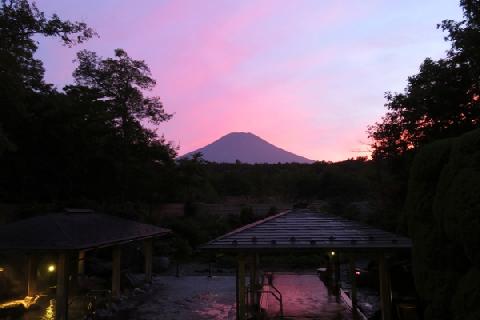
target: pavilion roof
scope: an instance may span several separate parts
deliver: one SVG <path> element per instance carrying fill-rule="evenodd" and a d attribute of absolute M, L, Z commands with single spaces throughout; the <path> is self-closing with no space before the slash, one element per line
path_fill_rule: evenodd
<path fill-rule="evenodd" d="M 330 214 L 301 209 L 283 212 L 238 229 L 211 241 L 201 248 L 205 250 L 232 251 L 236 252 L 245 251 L 283 251 L 331 249 L 342 249 L 350 251 L 361 250 L 382 250 L 411 248 L 412 244 L 410 239 L 396 234 L 372 227 L 366 224 Z"/>
<path fill-rule="evenodd" d="M 104 247 L 131 241 L 164 236 L 171 234 L 170 230 L 151 225 L 104 214 L 96 213 L 86 210 L 71 210 L 66 212 L 41 215 L 0 226 L 0 250 L 80 250 Z"/>

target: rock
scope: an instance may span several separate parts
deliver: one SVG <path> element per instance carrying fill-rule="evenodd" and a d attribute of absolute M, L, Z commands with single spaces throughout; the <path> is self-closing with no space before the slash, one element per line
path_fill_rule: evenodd
<path fill-rule="evenodd" d="M 160 272 L 165 271 L 169 268 L 170 264 L 170 260 L 168 257 L 164 256 L 154 256 L 152 260 L 153 266 L 153 270 L 156 272 Z"/>
<path fill-rule="evenodd" d="M 135 288 L 133 291 L 133 295 L 137 295 L 144 294 L 145 292 L 143 289 L 139 288 Z"/>
<path fill-rule="evenodd" d="M 108 319 L 112 317 L 113 315 L 112 311 L 105 309 L 98 309 L 100 310 L 96 310 L 96 314 L 95 314 L 97 319 Z"/>
<path fill-rule="evenodd" d="M 117 312 L 119 309 L 118 305 L 116 303 L 112 303 L 110 307 L 110 308 L 113 312 Z"/>

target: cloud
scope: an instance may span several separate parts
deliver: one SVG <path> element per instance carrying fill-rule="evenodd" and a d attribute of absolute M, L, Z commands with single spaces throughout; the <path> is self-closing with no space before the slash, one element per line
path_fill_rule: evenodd
<path fill-rule="evenodd" d="M 212 0 L 207 1 L 187 0 L 166 1 L 146 0 L 137 3 L 117 0 L 71 0 L 68 4 L 59 0 L 39 0 L 39 7 L 74 20 L 84 20 L 98 31 L 101 37 L 72 50 L 60 46 L 54 41 L 42 41 L 39 55 L 45 62 L 48 80 L 61 86 L 70 81 L 75 51 L 82 48 L 93 50 L 104 56 L 111 56 L 115 48 L 122 47 L 133 57 L 147 62 L 158 85 L 152 93 L 160 96 L 168 112 L 174 112 L 175 116 L 170 122 L 160 125 L 158 131 L 181 146 L 180 154 L 203 146 L 231 131 L 250 131 L 285 149 L 314 159 L 339 160 L 359 155 L 356 150 L 366 150 L 366 126 L 377 121 L 384 112 L 383 91 L 402 89 L 407 76 L 415 72 L 424 56 L 441 56 L 446 47 L 434 24 L 444 18 L 452 18 L 453 6 L 450 1 L 407 1 L 399 3 L 374 0 L 369 1 L 263 0 L 228 1 Z"/>

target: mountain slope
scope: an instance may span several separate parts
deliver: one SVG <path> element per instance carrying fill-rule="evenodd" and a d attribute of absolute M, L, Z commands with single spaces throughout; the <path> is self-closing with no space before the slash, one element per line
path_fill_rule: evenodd
<path fill-rule="evenodd" d="M 210 144 L 204 147 L 184 155 L 183 157 L 188 157 L 197 152 L 201 152 L 204 159 L 211 162 L 224 163 L 233 163 L 238 160 L 244 163 L 312 163 L 314 161 L 279 148 L 272 144 L 251 133 L 241 132 L 233 132 L 224 136 Z"/>

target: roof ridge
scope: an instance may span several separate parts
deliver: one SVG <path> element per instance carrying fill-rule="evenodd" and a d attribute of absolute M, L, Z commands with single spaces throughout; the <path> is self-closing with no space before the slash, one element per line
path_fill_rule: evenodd
<path fill-rule="evenodd" d="M 238 228 L 207 243 L 199 248 L 208 250 L 235 251 L 242 253 L 242 250 L 268 250 L 320 250 L 338 248 L 342 250 L 360 250 L 364 249 L 385 250 L 410 248 L 412 244 L 410 239 L 401 235 L 372 226 L 368 224 L 325 212 L 315 212 L 310 210 L 292 209 L 281 213 Z M 315 218 L 310 221 L 310 217 Z"/>
<path fill-rule="evenodd" d="M 54 223 L 61 233 L 66 237 L 69 242 L 73 242 L 73 238 L 68 234 L 66 233 L 58 222 L 57 219 L 53 219 Z M 60 213 L 58 215 L 63 217 L 65 215 Z"/>
<path fill-rule="evenodd" d="M 202 247 L 207 245 L 213 242 L 232 235 L 248 229 L 248 228 L 257 226 L 274 219 L 285 215 L 292 212 L 292 210 L 287 210 L 282 212 L 281 212 L 272 216 L 267 217 L 249 224 L 245 225 L 234 230 L 228 233 L 216 238 L 211 240 L 204 245 L 202 245 Z"/>

